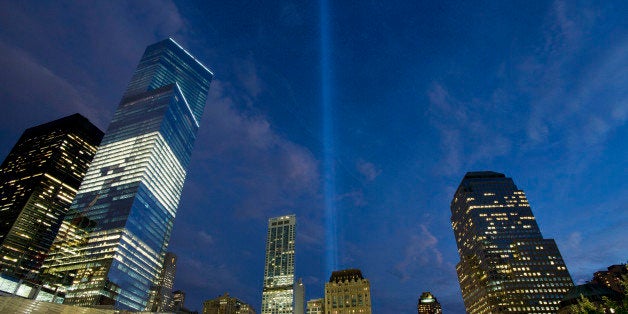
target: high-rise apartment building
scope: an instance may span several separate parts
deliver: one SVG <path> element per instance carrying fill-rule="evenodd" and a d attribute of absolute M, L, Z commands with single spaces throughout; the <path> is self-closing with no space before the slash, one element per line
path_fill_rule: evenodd
<path fill-rule="evenodd" d="M 440 304 L 434 296 L 429 292 L 423 292 L 419 298 L 417 306 L 418 314 L 442 314 L 442 309 Z"/>
<path fill-rule="evenodd" d="M 0 167 L 0 273 L 19 279 L 34 280 L 67 212 L 103 136 L 103 132 L 78 113 L 63 118 L 27 129 L 22 135 Z"/>
<path fill-rule="evenodd" d="M 205 301 L 203 304 L 203 314 L 256 314 L 251 305 L 247 304 L 236 298 L 230 296 L 226 292 L 224 295 L 214 299 Z"/>
<path fill-rule="evenodd" d="M 457 244 L 460 260 L 456 267 L 466 311 L 471 314 L 478 313 L 556 313 L 563 295 L 574 285 L 554 240 L 543 238 L 531 210 L 524 192 L 516 187 L 512 179 L 500 173 L 486 171 L 484 172 L 470 172 L 465 175 L 456 192 L 451 203 L 451 220 Z"/>
<path fill-rule="evenodd" d="M 150 298 L 148 303 L 147 310 L 155 312 L 160 312 L 172 310 L 172 295 L 176 270 L 177 256 L 171 252 L 167 252 L 164 261 L 160 275 L 158 280 L 158 284 L 151 289 Z"/>
<path fill-rule="evenodd" d="M 141 59 L 72 205 L 44 266 L 44 279 L 68 287 L 64 303 L 87 306 L 107 306 L 119 309 L 143 310 L 147 305 L 151 286 L 155 285 L 162 268 L 193 146 L 213 73 L 170 38 L 148 47 Z"/>
<path fill-rule="evenodd" d="M 266 253 L 261 314 L 293 314 L 294 287 L 294 273 L 295 267 L 294 263 L 295 253 L 295 235 L 296 219 L 295 215 L 289 215 L 269 219 L 266 246 Z"/>
<path fill-rule="evenodd" d="M 308 300 L 307 303 L 306 310 L 306 314 L 323 314 L 325 313 L 324 308 L 324 298 L 318 298 L 320 299 L 316 299 Z"/>
<path fill-rule="evenodd" d="M 371 304 L 371 299 L 370 284 L 368 280 L 363 277 L 360 269 L 345 269 L 347 270 L 333 271 L 329 281 L 325 285 L 325 300 L 324 309 L 326 314 L 350 314 L 361 313 L 368 314 L 372 313 Z"/>

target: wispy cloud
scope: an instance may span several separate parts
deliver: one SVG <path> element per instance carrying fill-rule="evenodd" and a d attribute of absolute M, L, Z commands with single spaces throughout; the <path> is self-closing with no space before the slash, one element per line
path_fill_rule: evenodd
<path fill-rule="evenodd" d="M 266 217 L 272 212 L 283 208 L 284 211 L 296 205 L 296 201 L 304 194 L 315 195 L 318 190 L 318 162 L 308 149 L 289 140 L 274 130 L 265 116 L 248 111 L 237 105 L 243 100 L 232 84 L 216 80 L 212 84 L 208 105 L 205 111 L 203 125 L 209 126 L 201 129 L 199 140 L 207 143 L 194 154 L 207 175 L 201 179 L 208 179 L 220 186 L 238 187 L 242 192 L 237 194 L 237 199 L 233 199 L 237 212 L 252 217 Z"/>
<path fill-rule="evenodd" d="M 433 233 L 429 231 L 426 225 L 420 224 L 418 230 L 407 235 L 401 238 L 406 240 L 406 244 L 403 259 L 398 263 L 397 263 L 392 271 L 401 281 L 406 281 L 418 274 L 420 269 L 426 266 L 437 267 L 443 264 L 443 256 L 438 247 L 438 240 Z"/>
<path fill-rule="evenodd" d="M 10 125 L 16 121 L 33 123 L 42 122 L 48 111 L 58 112 L 59 116 L 76 112 L 82 113 L 101 128 L 106 128 L 126 84 L 142 52 L 146 45 L 171 35 L 176 37 L 186 33 L 186 23 L 173 2 L 160 0 L 143 3 L 129 2 L 100 2 L 88 3 L 67 1 L 60 3 L 37 3 L 38 10 L 33 10 L 29 2 L 0 2 L 0 56 L 3 72 L 0 83 L 9 94 L 4 99 L 20 111 L 5 110 L 1 125 Z M 29 112 L 28 117 L 24 117 L 23 112 Z"/>
<path fill-rule="evenodd" d="M 359 173 L 368 181 L 372 181 L 374 180 L 380 175 L 381 171 L 376 165 L 370 162 L 366 161 L 362 159 L 359 159 L 356 164 L 356 167 Z"/>
<path fill-rule="evenodd" d="M 465 169 L 470 169 L 478 160 L 486 161 L 510 153 L 512 144 L 501 127 L 502 123 L 495 120 L 493 114 L 498 104 L 490 101 L 483 102 L 475 100 L 463 101 L 456 98 L 447 91 L 444 86 L 438 83 L 434 83 L 427 92 L 430 103 L 428 110 L 430 123 L 437 129 L 440 135 L 440 148 L 442 156 L 438 168 L 439 172 L 449 175 L 458 174 Z"/>

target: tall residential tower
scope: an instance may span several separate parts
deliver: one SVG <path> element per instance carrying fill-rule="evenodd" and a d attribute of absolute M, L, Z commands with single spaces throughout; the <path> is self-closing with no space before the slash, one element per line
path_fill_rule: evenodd
<path fill-rule="evenodd" d="M 293 314 L 294 287 L 294 277 L 295 237 L 295 231 L 296 219 L 295 215 L 289 215 L 269 219 L 266 247 L 266 253 L 261 314 Z"/>
<path fill-rule="evenodd" d="M 500 173 L 485 171 L 467 173 L 460 184 L 451 203 L 451 220 L 457 244 L 460 260 L 456 267 L 466 311 L 471 314 L 478 313 L 556 313 L 563 295 L 574 285 L 554 240 L 543 238 L 523 191 L 517 188 L 512 179 Z"/>
<path fill-rule="evenodd" d="M 103 132 L 78 113 L 57 120 L 27 129 L 15 145 L 0 167 L 0 273 L 19 279 L 34 280 L 67 212 L 103 136 Z"/>
<path fill-rule="evenodd" d="M 151 286 L 156 284 L 165 256 L 191 154 L 213 73 L 173 40 L 168 39 L 147 47 L 115 113 L 108 129 L 63 224 L 44 267 L 46 280 L 67 287 L 65 303 L 88 306 L 108 306 L 118 309 L 145 310 Z"/>

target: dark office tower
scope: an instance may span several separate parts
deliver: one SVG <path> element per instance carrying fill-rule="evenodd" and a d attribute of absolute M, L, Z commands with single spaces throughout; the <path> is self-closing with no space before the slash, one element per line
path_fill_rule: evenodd
<path fill-rule="evenodd" d="M 83 116 L 75 114 L 51 122 L 30 128 L 25 131 L 4 161 L 0 169 L 0 272 L 20 279 L 33 279 L 37 274 L 66 214 L 102 138 L 103 133 Z"/>
<path fill-rule="evenodd" d="M 86 306 L 105 306 L 127 310 L 142 310 L 146 308 L 151 286 L 156 284 L 165 256 L 194 142 L 213 74 L 203 65 L 173 40 L 168 38 L 147 48 L 116 111 L 114 116 L 65 220 L 44 267 L 44 276 L 53 283 L 58 282 L 67 287 L 65 303 Z"/>
<path fill-rule="evenodd" d="M 420 297 L 418 301 L 417 309 L 419 314 L 442 314 L 442 311 L 440 303 L 437 300 L 430 292 L 423 292 Z"/>
<path fill-rule="evenodd" d="M 289 215 L 269 219 L 266 247 L 266 253 L 264 279 L 264 283 L 262 297 L 262 314 L 293 314 L 294 287 L 294 267 L 295 245 L 295 231 L 296 219 L 295 215 Z"/>
<path fill-rule="evenodd" d="M 557 313 L 562 296 L 574 285 L 554 240 L 543 238 L 531 210 L 524 192 L 518 189 L 513 180 L 500 173 L 487 171 L 467 173 L 460 184 L 451 203 L 451 220 L 457 244 L 460 260 L 456 267 L 466 311 L 471 314 L 478 313 Z"/>
<path fill-rule="evenodd" d="M 172 306 L 172 290 L 174 283 L 176 268 L 177 256 L 171 252 L 167 252 L 164 261 L 162 269 L 159 278 L 158 284 L 154 286 L 151 290 L 149 302 L 147 308 L 148 311 L 157 312 L 170 311 Z"/>

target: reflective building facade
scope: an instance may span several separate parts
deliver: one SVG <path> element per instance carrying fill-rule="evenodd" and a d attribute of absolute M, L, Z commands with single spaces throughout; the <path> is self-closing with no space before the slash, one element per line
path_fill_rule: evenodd
<path fill-rule="evenodd" d="M 266 253 L 261 314 L 293 314 L 294 287 L 294 279 L 295 235 L 296 219 L 295 215 L 289 215 L 269 219 L 266 247 Z"/>
<path fill-rule="evenodd" d="M 457 244 L 460 260 L 456 267 L 465 307 L 468 313 L 557 313 L 561 298 L 574 285 L 554 240 L 543 238 L 531 210 L 524 192 L 516 187 L 512 179 L 500 173 L 485 171 L 467 173 L 460 184 L 451 203 L 451 220 Z"/>
<path fill-rule="evenodd" d="M 67 288 L 65 303 L 88 306 L 107 306 L 119 309 L 142 310 L 146 309 L 150 288 L 157 283 L 165 256 L 195 138 L 213 74 L 171 38 L 147 47 L 132 78 L 64 222 L 44 267 L 43 278 L 52 284 Z"/>
<path fill-rule="evenodd" d="M 0 167 L 0 273 L 17 279 L 34 280 L 55 237 L 85 174 L 104 133 L 78 113 L 54 121 L 27 129 L 15 145 Z"/>

